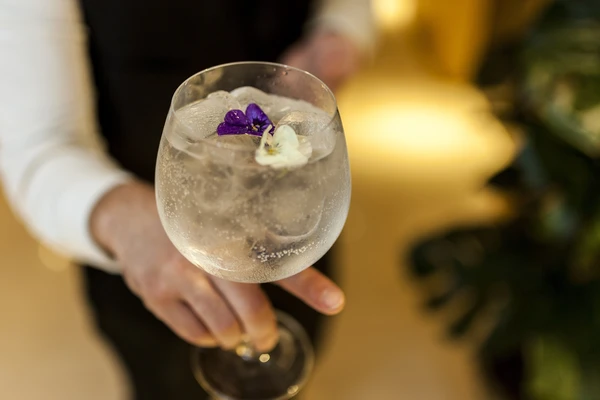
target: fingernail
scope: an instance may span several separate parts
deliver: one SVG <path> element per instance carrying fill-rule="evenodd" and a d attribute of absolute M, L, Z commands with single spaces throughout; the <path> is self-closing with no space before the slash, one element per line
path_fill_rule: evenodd
<path fill-rule="evenodd" d="M 325 306 L 329 309 L 333 311 L 337 310 L 343 305 L 344 301 L 344 296 L 342 292 L 338 290 L 326 290 L 322 296 L 322 300 Z"/>
<path fill-rule="evenodd" d="M 226 337 L 224 338 L 220 338 L 220 347 L 225 350 L 232 350 L 236 348 L 242 342 L 241 338 L 231 337 Z"/>
<path fill-rule="evenodd" d="M 278 334 L 274 334 L 264 338 L 263 338 L 259 340 L 255 343 L 255 345 L 258 351 L 263 352 L 269 352 L 273 350 L 273 349 L 277 344 L 279 340 L 279 338 Z"/>

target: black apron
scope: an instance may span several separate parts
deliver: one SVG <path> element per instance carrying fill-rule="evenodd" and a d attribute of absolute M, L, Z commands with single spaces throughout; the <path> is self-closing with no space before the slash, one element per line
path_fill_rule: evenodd
<path fill-rule="evenodd" d="M 89 34 L 89 50 L 97 96 L 97 108 L 99 123 L 110 153 L 122 166 L 148 182 L 153 182 L 157 151 L 163 127 L 173 93 L 184 80 L 205 68 L 234 61 L 276 61 L 285 49 L 300 38 L 311 6 L 308 0 L 79 0 Z M 133 384 L 136 399 L 153 399 L 199 400 L 207 398 L 192 376 L 189 361 L 189 347 L 145 309 L 141 301 L 130 292 L 120 276 L 112 276 L 93 268 L 84 268 L 84 275 L 88 298 L 98 327 L 122 357 Z M 266 289 L 276 307 L 294 315 L 314 339 L 321 320 L 316 313 L 296 299 L 272 285 L 266 285 Z M 320 270 L 326 269 L 328 262 L 320 262 Z"/>

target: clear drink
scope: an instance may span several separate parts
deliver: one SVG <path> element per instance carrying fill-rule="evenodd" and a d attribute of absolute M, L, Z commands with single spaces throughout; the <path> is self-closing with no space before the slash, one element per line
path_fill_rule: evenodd
<path fill-rule="evenodd" d="M 239 88 L 229 93 L 220 91 L 180 108 L 170 115 L 165 128 L 157 163 L 157 197 L 162 220 L 166 231 L 173 243 L 188 260 L 212 274 L 228 280 L 254 283 L 276 281 L 297 273 L 316 262 L 333 244 L 340 234 L 346 219 L 350 201 L 350 180 L 345 139 L 337 112 L 328 112 L 304 101 L 268 94 L 253 88 Z M 216 127 L 230 109 L 245 109 L 249 103 L 258 104 L 276 125 L 290 125 L 302 140 L 310 142 L 312 153 L 306 165 L 294 168 L 275 168 L 258 164 L 254 156 L 261 137 L 247 135 L 217 136 Z"/>

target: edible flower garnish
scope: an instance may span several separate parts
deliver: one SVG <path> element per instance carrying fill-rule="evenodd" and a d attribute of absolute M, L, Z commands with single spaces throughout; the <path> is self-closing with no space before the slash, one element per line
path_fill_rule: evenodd
<path fill-rule="evenodd" d="M 241 110 L 237 109 L 227 112 L 223 122 L 218 126 L 217 131 L 218 135 L 234 135 L 245 134 L 257 136 L 263 136 L 263 134 L 268 127 L 273 125 L 269 118 L 257 104 L 253 103 L 248 105 L 245 113 Z"/>
<path fill-rule="evenodd" d="M 259 165 L 270 166 L 276 169 L 301 167 L 307 163 L 312 153 L 312 147 L 310 142 L 304 138 L 299 139 L 296 133 L 292 127 L 287 125 L 282 125 L 277 128 L 272 136 L 270 133 L 263 134 L 259 147 L 255 154 L 255 159 Z"/>

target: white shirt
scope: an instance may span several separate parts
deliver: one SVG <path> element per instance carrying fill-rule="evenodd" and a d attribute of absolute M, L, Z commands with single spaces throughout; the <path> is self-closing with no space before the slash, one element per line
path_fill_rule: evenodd
<path fill-rule="evenodd" d="M 91 211 L 103 195 L 116 186 L 132 178 L 107 155 L 100 135 L 94 108 L 94 95 L 89 62 L 87 58 L 86 28 L 82 20 L 77 0 L 0 0 L 0 171 L 5 192 L 11 204 L 35 236 L 47 245 L 79 262 L 90 263 L 110 272 L 118 272 L 119 268 L 95 243 L 88 228 Z M 321 0 L 312 25 L 326 26 L 350 37 L 361 47 L 366 49 L 372 46 L 374 39 L 369 0 Z"/>

